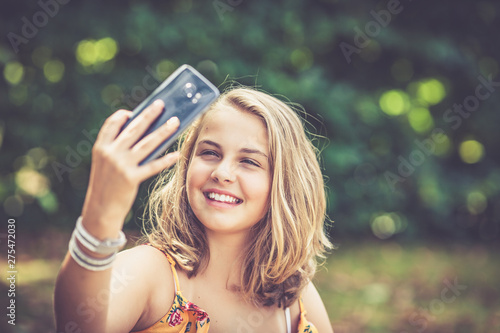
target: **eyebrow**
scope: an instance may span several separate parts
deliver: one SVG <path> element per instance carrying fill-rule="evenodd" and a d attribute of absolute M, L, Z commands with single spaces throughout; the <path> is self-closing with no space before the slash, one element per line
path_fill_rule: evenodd
<path fill-rule="evenodd" d="M 240 149 L 240 152 L 250 154 L 255 154 L 260 155 L 268 159 L 268 156 L 260 150 L 251 148 L 244 148 Z M 210 140 L 203 140 L 198 143 L 198 146 L 204 144 L 210 145 L 215 147 L 218 149 L 222 149 L 222 147 L 217 143 Z"/>

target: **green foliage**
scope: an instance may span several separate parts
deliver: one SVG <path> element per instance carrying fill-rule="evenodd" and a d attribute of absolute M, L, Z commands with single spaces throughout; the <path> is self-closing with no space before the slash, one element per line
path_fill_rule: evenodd
<path fill-rule="evenodd" d="M 72 2 L 58 6 L 57 12 L 29 38 L 22 33 L 25 22 L 36 23 L 35 15 L 43 9 L 35 2 L 14 2 L 3 5 L 2 18 L 4 40 L 0 48 L 2 71 L 0 138 L 0 195 L 4 215 L 18 216 L 26 228 L 73 225 L 83 202 L 90 165 L 90 146 L 103 120 L 119 107 L 132 109 L 164 78 L 180 64 L 190 63 L 223 89 L 231 79 L 283 96 L 305 107 L 309 129 L 323 137 L 315 141 L 320 150 L 329 193 L 329 217 L 335 221 L 332 233 L 334 240 L 350 236 L 365 236 L 414 238 L 431 236 L 488 241 L 498 239 L 500 226 L 500 174 L 498 149 L 500 114 L 495 109 L 500 99 L 499 84 L 487 85 L 488 78 L 498 83 L 500 51 L 495 41 L 500 7 L 495 1 L 443 1 L 430 5 L 419 1 L 403 2 L 395 10 L 387 2 L 311 1 L 264 2 L 250 1 L 140 1 Z M 7 33 L 14 33 L 26 41 L 13 46 Z M 143 191 L 132 215 L 140 216 Z"/>

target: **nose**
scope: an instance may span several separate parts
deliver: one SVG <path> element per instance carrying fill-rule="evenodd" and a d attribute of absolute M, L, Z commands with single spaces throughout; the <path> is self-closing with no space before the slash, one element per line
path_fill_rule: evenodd
<path fill-rule="evenodd" d="M 213 171 L 211 175 L 212 179 L 213 179 L 218 182 L 222 182 L 231 183 L 235 181 L 235 177 L 234 174 L 231 169 L 230 165 L 227 164 L 229 163 L 222 163 L 221 161 Z"/>

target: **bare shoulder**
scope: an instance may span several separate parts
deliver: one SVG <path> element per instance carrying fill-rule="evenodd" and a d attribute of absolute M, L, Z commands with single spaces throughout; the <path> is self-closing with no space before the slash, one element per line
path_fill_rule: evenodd
<path fill-rule="evenodd" d="M 162 252 L 150 246 L 139 245 L 133 248 L 120 252 L 117 256 L 113 270 L 113 278 L 115 279 L 120 277 L 119 273 L 128 274 L 130 275 L 126 278 L 122 278 L 122 282 L 128 281 L 133 285 L 138 284 L 147 287 L 144 282 L 154 282 L 160 279 L 159 272 L 166 271 L 170 271 L 170 266 L 168 260 Z"/>
<path fill-rule="evenodd" d="M 145 268 L 152 266 L 162 265 L 165 264 L 167 268 L 169 265 L 168 261 L 164 254 L 159 250 L 151 246 L 145 245 L 139 245 L 132 248 L 122 251 L 118 253 L 116 263 L 117 265 L 132 266 L 137 267 L 139 266 Z"/>
<path fill-rule="evenodd" d="M 116 318 L 128 327 L 132 327 L 136 330 L 146 328 L 152 325 L 168 311 L 169 304 L 164 299 L 173 300 L 175 294 L 172 274 L 168 260 L 162 252 L 150 246 L 141 245 L 119 253 L 114 264 L 110 288 L 110 309 L 115 309 L 110 317 Z M 115 322 L 114 327 L 122 325 Z"/>
<path fill-rule="evenodd" d="M 333 333 L 333 331 L 326 309 L 322 300 L 316 288 L 311 281 L 305 288 L 302 294 L 302 298 L 304 306 L 307 312 L 306 316 L 309 322 L 313 323 L 317 328 L 319 332 L 326 333 L 330 332 Z"/>

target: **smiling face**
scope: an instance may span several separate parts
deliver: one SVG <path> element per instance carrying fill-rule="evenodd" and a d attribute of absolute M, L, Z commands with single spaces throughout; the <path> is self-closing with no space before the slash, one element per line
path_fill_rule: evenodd
<path fill-rule="evenodd" d="M 263 218 L 267 212 L 271 183 L 271 171 L 268 157 L 269 153 L 267 132 L 262 120 L 252 114 L 238 110 L 230 106 L 222 105 L 207 116 L 203 123 L 202 128 L 195 144 L 190 164 L 188 168 L 186 184 L 189 203 L 195 215 L 208 231 L 227 233 L 247 232 L 250 228 Z"/>

